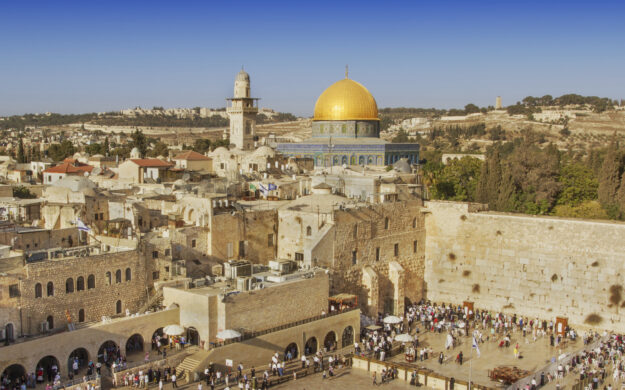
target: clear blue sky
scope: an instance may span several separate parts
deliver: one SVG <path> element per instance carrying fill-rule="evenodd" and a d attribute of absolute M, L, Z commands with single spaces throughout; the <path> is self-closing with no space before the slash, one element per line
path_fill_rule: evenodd
<path fill-rule="evenodd" d="M 117 110 L 136 106 L 195 107 L 223 107 L 225 97 L 232 95 L 233 81 L 242 64 L 251 75 L 253 96 L 262 98 L 260 106 L 311 116 L 316 98 L 327 86 L 343 77 L 345 63 L 350 65 L 350 77 L 364 84 L 374 95 L 380 107 L 461 107 L 470 102 L 483 106 L 492 105 L 499 94 L 506 106 L 528 95 L 575 93 L 625 99 L 625 1 L 404 1 L 242 1 L 26 1 L 0 0 L 0 115 L 50 111 L 68 113 Z"/>

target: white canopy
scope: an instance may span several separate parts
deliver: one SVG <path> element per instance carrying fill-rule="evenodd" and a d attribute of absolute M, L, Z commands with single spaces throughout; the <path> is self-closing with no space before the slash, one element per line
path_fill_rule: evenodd
<path fill-rule="evenodd" d="M 388 316 L 384 318 L 383 322 L 387 324 L 397 324 L 403 321 L 400 318 L 396 316 Z"/>
<path fill-rule="evenodd" d="M 409 334 L 400 334 L 394 337 L 396 341 L 405 342 L 411 342 L 413 341 L 413 337 Z"/>
<path fill-rule="evenodd" d="M 175 324 L 173 324 L 167 326 L 163 328 L 163 333 L 171 336 L 175 336 L 182 335 L 185 331 L 183 327 L 179 325 Z"/>
<path fill-rule="evenodd" d="M 227 329 L 217 333 L 216 337 L 220 339 L 226 340 L 227 339 L 232 339 L 236 338 L 241 337 L 240 333 L 234 330 Z"/>

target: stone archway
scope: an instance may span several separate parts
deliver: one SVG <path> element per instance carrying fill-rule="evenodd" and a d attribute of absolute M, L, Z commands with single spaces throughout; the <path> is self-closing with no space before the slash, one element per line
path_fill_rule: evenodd
<path fill-rule="evenodd" d="M 200 344 L 200 340 L 199 333 L 194 327 L 191 327 L 187 328 L 187 340 L 185 341 L 191 345 L 198 345 Z"/>
<path fill-rule="evenodd" d="M 314 354 L 317 352 L 318 348 L 318 342 L 316 338 L 314 337 L 310 337 L 306 342 L 304 350 L 305 351 L 305 355 L 309 355 Z"/>
<path fill-rule="evenodd" d="M 84 369 L 86 369 L 89 361 L 89 355 L 88 351 L 84 348 L 80 347 L 73 350 L 70 354 L 68 358 L 67 366 L 68 372 L 72 370 L 75 377 Z"/>
<path fill-rule="evenodd" d="M 97 356 L 98 362 L 103 363 L 108 363 L 113 361 L 118 357 L 119 349 L 118 345 L 114 341 L 108 340 L 103 342 L 99 348 Z"/>
<path fill-rule="evenodd" d="M 151 338 L 152 350 L 154 350 L 158 349 L 158 345 L 157 340 L 160 344 L 160 348 L 162 348 L 168 345 L 169 341 L 168 336 L 164 335 L 163 328 L 161 327 L 156 330 L 152 333 Z"/>
<path fill-rule="evenodd" d="M 41 371 L 43 375 L 43 380 L 51 383 L 54 379 L 57 373 L 60 373 L 60 366 L 59 362 L 57 358 L 51 355 L 47 355 L 39 360 L 35 368 L 38 378 Z"/>
<path fill-rule="evenodd" d="M 324 343 L 323 346 L 325 351 L 331 351 L 336 350 L 337 346 L 337 336 L 335 332 L 331 331 L 326 334 L 326 335 L 324 339 Z"/>
<path fill-rule="evenodd" d="M 2 378 L 7 378 L 10 382 L 8 388 L 12 388 L 12 384 L 13 385 L 21 384 L 21 378 L 26 376 L 26 369 L 20 364 L 12 364 L 4 369 L 2 373 Z"/>
<path fill-rule="evenodd" d="M 126 342 L 125 349 L 127 359 L 131 354 L 142 353 L 144 350 L 144 341 L 143 337 L 139 334 L 134 334 L 128 338 Z"/>
<path fill-rule="evenodd" d="M 297 359 L 299 355 L 299 349 L 296 343 L 293 342 L 288 345 L 285 349 L 285 359 L 288 360 Z"/>

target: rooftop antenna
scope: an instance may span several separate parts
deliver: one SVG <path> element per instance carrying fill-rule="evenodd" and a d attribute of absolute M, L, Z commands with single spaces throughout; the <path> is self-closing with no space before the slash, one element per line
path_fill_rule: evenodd
<path fill-rule="evenodd" d="M 348 79 L 348 65 L 346 65 L 345 68 L 345 78 Z"/>

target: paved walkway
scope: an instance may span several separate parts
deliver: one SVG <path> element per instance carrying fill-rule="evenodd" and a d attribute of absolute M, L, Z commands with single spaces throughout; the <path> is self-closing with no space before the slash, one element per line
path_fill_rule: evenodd
<path fill-rule="evenodd" d="M 488 371 L 498 366 L 509 365 L 540 374 L 540 369 L 546 366 L 552 358 L 556 357 L 563 353 L 569 353 L 578 350 L 584 346 L 580 338 L 574 343 L 569 341 L 566 346 L 554 347 L 549 346 L 549 337 L 539 338 L 534 342 L 531 335 L 524 339 L 521 332 L 511 334 L 511 347 L 497 347 L 501 337 L 495 334 L 495 338 L 478 345 L 482 356 L 478 358 L 474 349 L 472 352 L 470 337 L 459 337 L 460 345 L 453 349 L 444 350 L 446 335 L 445 331 L 441 334 L 428 332 L 419 334 L 420 346 L 430 346 L 434 352 L 428 360 L 411 363 L 416 367 L 424 367 L 446 376 L 468 381 L 470 374 L 474 383 L 490 386 L 498 385 L 488 377 Z M 463 352 L 464 360 L 462 366 L 454 362 L 459 351 Z M 518 359 L 514 357 L 514 346 L 518 342 L 522 358 Z M 393 357 L 390 361 L 405 362 L 405 355 L 401 354 Z M 442 365 L 438 363 L 438 356 L 442 350 L 445 355 L 445 360 Z"/>

